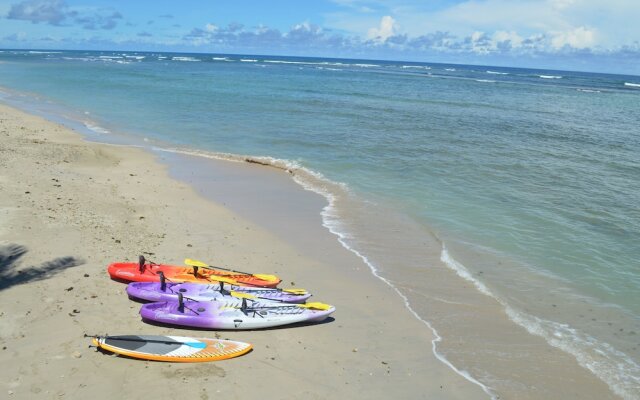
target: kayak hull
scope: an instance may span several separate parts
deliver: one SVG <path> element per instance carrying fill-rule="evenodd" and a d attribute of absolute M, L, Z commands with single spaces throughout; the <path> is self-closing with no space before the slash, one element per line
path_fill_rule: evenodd
<path fill-rule="evenodd" d="M 318 322 L 324 320 L 336 310 L 332 306 L 327 310 L 317 310 L 301 307 L 294 304 L 284 305 L 280 303 L 261 302 L 257 303 L 248 302 L 246 311 L 241 309 L 242 300 L 236 299 L 232 301 L 223 301 L 201 302 L 185 301 L 182 306 L 177 302 L 159 302 L 146 304 L 141 307 L 140 314 L 144 320 L 179 326 L 220 330 L 243 330 L 260 329 L 307 322 Z"/>
<path fill-rule="evenodd" d="M 233 273 L 221 270 L 197 268 L 185 266 L 177 266 L 145 262 L 141 267 L 139 263 L 125 262 L 127 263 L 114 263 L 108 266 L 107 270 L 111 278 L 131 282 L 160 282 L 160 277 L 159 272 L 162 272 L 167 279 L 172 282 L 187 282 L 214 283 L 218 277 L 228 280 L 233 280 L 237 285 L 257 287 L 269 287 L 274 288 L 282 281 L 278 279 L 271 281 L 260 279 L 251 275 Z"/>
<path fill-rule="evenodd" d="M 279 289 L 267 288 L 259 288 L 243 286 L 227 285 L 222 285 L 227 294 L 222 294 L 220 284 L 206 284 L 186 282 L 180 283 L 166 282 L 164 286 L 159 282 L 132 282 L 127 285 L 127 292 L 130 297 L 153 302 L 166 301 L 178 301 L 178 294 L 180 293 L 187 298 L 198 301 L 211 301 L 229 297 L 229 291 L 237 292 L 252 295 L 264 300 L 271 300 L 288 303 L 304 303 L 307 299 L 311 297 L 311 293 L 305 292 L 298 294 L 287 292 Z"/>

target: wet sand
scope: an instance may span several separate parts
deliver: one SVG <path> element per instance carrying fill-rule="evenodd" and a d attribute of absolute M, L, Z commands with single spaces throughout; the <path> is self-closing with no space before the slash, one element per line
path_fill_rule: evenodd
<path fill-rule="evenodd" d="M 285 240 L 287 233 L 272 231 L 225 206 L 207 200 L 186 183 L 171 178 L 165 166 L 157 162 L 154 155 L 136 148 L 90 143 L 62 126 L 0 105 L 0 337 L 0 392 L 3 398 L 201 398 L 354 398 L 415 398 L 464 399 L 489 398 L 485 392 L 436 359 L 431 350 L 432 333 L 408 311 L 394 290 L 373 276 L 361 260 L 334 241 L 318 238 L 317 252 L 307 255 L 297 243 Z M 135 259 L 139 253 L 156 262 L 180 263 L 184 256 L 265 273 L 278 273 L 288 283 L 312 291 L 314 300 L 336 305 L 335 317 L 324 324 L 253 332 L 218 332 L 219 337 L 251 342 L 255 350 L 241 358 L 220 362 L 184 365 L 141 361 L 106 355 L 89 348 L 83 334 L 169 334 L 214 337 L 216 332 L 161 327 L 144 324 L 138 314 L 139 304 L 127 299 L 124 285 L 110 280 L 106 272 L 107 263 Z M 301 204 L 318 204 L 319 198 L 286 195 L 277 201 L 294 209 Z M 280 218 L 293 219 L 296 211 Z M 311 196 L 300 189 L 299 196 Z"/>
<path fill-rule="evenodd" d="M 617 398 L 607 385 L 588 370 L 580 366 L 574 356 L 552 346 L 539 334 L 532 334 L 512 320 L 500 302 L 476 289 L 473 283 L 460 277 L 441 260 L 442 244 L 430 231 L 408 218 L 370 203 L 362 208 L 363 201 L 355 201 L 335 190 L 337 213 L 354 225 L 346 227 L 348 232 L 359 232 L 359 239 L 368 242 L 365 254 L 376 267 L 378 274 L 386 279 L 404 295 L 412 310 L 421 318 L 435 328 L 442 338 L 437 344 L 438 353 L 491 389 L 491 393 L 500 398 L 537 399 L 543 398 L 604 399 Z M 370 267 L 338 244 L 337 237 L 323 227 L 319 211 L 326 203 L 323 197 L 309 191 L 303 191 L 291 178 L 290 174 L 276 168 L 159 151 L 159 158 L 169 165 L 171 175 L 192 185 L 200 193 L 263 227 L 291 245 L 298 253 L 327 264 L 324 268 L 334 276 L 358 275 Z M 427 324 L 423 323 L 421 329 L 429 331 Z"/>

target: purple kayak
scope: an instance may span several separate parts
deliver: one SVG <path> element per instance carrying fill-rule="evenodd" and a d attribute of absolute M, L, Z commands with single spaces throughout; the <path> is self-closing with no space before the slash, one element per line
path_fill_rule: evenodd
<path fill-rule="evenodd" d="M 234 298 L 200 302 L 184 299 L 180 296 L 180 301 L 159 302 L 144 304 L 141 308 L 140 313 L 143 319 L 173 325 L 211 329 L 242 330 L 266 328 L 305 322 L 316 322 L 324 320 L 335 311 L 335 307 L 320 303 L 290 304 L 271 301 L 256 301 Z"/>
<path fill-rule="evenodd" d="M 280 289 L 262 288 L 219 284 L 181 283 L 164 282 L 135 282 L 129 283 L 126 290 L 129 296 L 140 299 L 150 301 L 178 301 L 178 294 L 180 293 L 186 298 L 202 302 L 225 299 L 230 296 L 230 292 L 244 293 L 254 296 L 260 300 L 274 300 L 279 302 L 292 303 L 304 303 L 307 299 L 311 297 L 311 294 L 301 289 L 290 289 L 289 291 Z"/>

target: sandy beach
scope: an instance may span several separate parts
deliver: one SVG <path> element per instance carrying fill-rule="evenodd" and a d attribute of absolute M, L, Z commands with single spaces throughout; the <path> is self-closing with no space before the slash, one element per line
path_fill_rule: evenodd
<path fill-rule="evenodd" d="M 411 314 L 395 291 L 373 276 L 360 260 L 334 242 L 321 249 L 351 268 L 339 270 L 317 256 L 307 256 L 275 234 L 204 198 L 188 185 L 171 178 L 154 156 L 140 149 L 86 142 L 78 134 L 61 126 L 4 106 L 0 106 L 0 261 L 0 358 L 4 366 L 0 374 L 2 397 L 20 399 L 43 398 L 242 398 L 382 398 L 489 398 L 483 390 L 434 357 L 431 332 Z M 138 304 L 127 299 L 123 284 L 110 280 L 105 269 L 110 262 L 136 259 L 139 253 L 156 262 L 179 263 L 185 256 L 259 272 L 279 274 L 287 283 L 310 290 L 316 300 L 336 305 L 335 318 L 319 325 L 252 332 L 212 332 L 151 326 L 140 321 Z M 215 363 L 182 365 L 140 361 L 105 355 L 91 349 L 83 334 L 174 334 L 226 338 L 253 343 L 254 350 L 241 358 Z"/>

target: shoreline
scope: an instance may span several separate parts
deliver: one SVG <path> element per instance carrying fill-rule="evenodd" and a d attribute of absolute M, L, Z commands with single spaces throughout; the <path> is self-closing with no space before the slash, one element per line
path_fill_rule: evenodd
<path fill-rule="evenodd" d="M 627 398 L 628 382 L 618 389 L 616 380 L 604 379 L 597 366 L 598 358 L 585 358 L 581 352 L 549 336 L 540 323 L 556 324 L 515 310 L 488 289 L 450 255 L 441 239 L 432 232 L 411 224 L 416 237 L 421 242 L 428 241 L 428 254 L 418 251 L 424 257 L 412 265 L 435 267 L 436 273 L 424 271 L 416 276 L 417 280 L 432 280 L 439 283 L 425 286 L 410 284 L 416 280 L 400 277 L 384 267 L 399 260 L 370 259 L 370 253 L 363 254 L 349 242 L 349 232 L 355 231 L 344 226 L 345 215 L 336 214 L 337 208 L 350 209 L 349 219 L 358 213 L 345 198 L 351 194 L 340 185 L 304 168 L 292 167 L 284 160 L 261 157 L 221 154 L 200 151 L 176 150 L 185 160 L 190 158 L 198 165 L 197 170 L 211 171 L 213 165 L 229 164 L 229 170 L 241 168 L 249 169 L 259 176 L 263 166 L 272 173 L 281 173 L 283 181 L 272 185 L 281 188 L 283 184 L 290 185 L 294 181 L 304 189 L 325 197 L 330 202 L 322 211 L 322 226 L 348 251 L 356 255 L 376 278 L 388 285 L 402 299 L 407 310 L 433 334 L 432 349 L 435 357 L 465 379 L 480 386 L 490 396 L 518 394 L 521 398 L 558 395 L 567 396 L 598 394 L 597 398 Z M 277 230 L 275 225 L 247 209 L 234 207 L 233 201 L 230 207 L 272 231 Z M 535 366 L 534 370 L 540 369 L 545 372 L 523 377 L 532 367 L 518 354 L 525 347 L 543 367 Z M 499 362 L 503 366 L 496 367 L 494 361 L 487 361 L 495 353 L 512 354 Z M 583 383 L 587 389 L 583 391 L 565 387 L 565 380 Z M 448 315 L 461 315 L 472 322 L 450 324 Z M 204 196 L 218 203 L 224 203 L 213 191 L 199 190 Z M 177 178 L 197 188 L 203 177 L 189 180 L 184 175 Z M 482 318 L 499 321 L 493 329 L 487 330 Z M 469 314 L 468 306 L 480 309 L 480 317 Z M 292 235 L 280 235 L 285 240 L 292 244 L 298 239 Z M 468 334 L 479 329 L 484 333 L 475 339 Z M 524 386 L 534 390 L 529 394 L 518 393 Z M 435 315 L 443 319 L 434 324 L 432 306 L 436 309 Z M 303 245 L 303 249 L 308 255 L 314 249 Z M 258 178 L 250 182 L 249 186 L 260 185 Z M 432 302 L 423 302 L 424 297 L 432 297 Z M 478 375 L 484 377 L 484 384 L 477 380 Z M 434 293 L 426 296 L 415 292 Z M 467 342 L 462 351 L 459 344 Z M 376 213 L 370 213 L 370 217 L 377 218 Z M 173 160 L 168 165 L 180 164 Z M 226 190 L 218 185 L 215 190 Z M 278 211 L 277 205 L 269 211 Z M 389 241 L 387 237 L 377 242 Z M 440 329 L 446 333 L 441 337 Z M 312 214 L 318 210 L 308 210 Z M 394 245 L 403 246 L 395 241 Z"/>
<path fill-rule="evenodd" d="M 440 239 L 419 226 L 412 226 L 414 235 L 423 245 L 425 240 L 429 242 L 426 253 L 409 246 L 408 252 L 416 252 L 407 263 L 421 266 L 428 265 L 428 270 L 411 272 L 413 278 L 399 277 L 385 267 L 399 260 L 393 258 L 389 264 L 369 253 L 365 256 L 348 243 L 348 236 L 333 230 L 332 221 L 344 222 L 344 215 L 333 214 L 338 209 L 348 209 L 350 218 L 359 213 L 334 190 L 329 206 L 332 210 L 323 209 L 322 226 L 327 229 L 320 229 L 319 221 L 311 221 L 306 230 L 316 230 L 314 237 L 327 236 L 330 242 L 338 241 L 344 249 L 356 255 L 375 278 L 388 285 L 403 302 L 407 310 L 435 336 L 431 341 L 433 356 L 470 382 L 475 383 L 491 396 L 534 398 L 541 396 L 578 396 L 584 398 L 597 392 L 596 398 L 617 398 L 606 384 L 577 362 L 573 353 L 554 348 L 540 332 L 530 330 L 525 322 L 519 323 L 516 314 L 508 313 L 503 303 L 492 294 L 467 284 L 468 279 L 442 257 L 447 253 Z M 180 162 L 168 161 L 167 165 L 191 165 L 191 170 L 212 172 L 222 165 L 229 171 L 239 169 L 249 170 L 253 178 L 242 175 L 249 187 L 274 187 L 293 186 L 293 191 L 301 189 L 294 185 L 293 180 L 305 189 L 326 196 L 313 188 L 323 185 L 324 177 L 310 184 L 300 179 L 318 179 L 304 170 L 302 178 L 293 170 L 280 166 L 281 160 L 276 160 L 277 165 L 268 164 L 266 169 L 260 162 L 245 162 L 245 156 L 233 156 L 230 164 L 226 156 L 221 159 L 214 155 L 188 152 L 180 156 Z M 278 231 L 278 226 L 265 215 L 283 215 L 281 204 L 272 204 L 270 209 L 262 209 L 258 214 L 232 203 L 224 203 L 224 196 L 219 196 L 219 192 L 228 190 L 221 185 L 213 185 L 206 191 L 206 179 L 220 180 L 217 174 L 191 177 L 178 173 L 178 179 L 189 183 L 207 198 L 226 205 L 242 215 L 246 215 L 271 231 Z M 315 248 L 298 243 L 297 237 L 279 231 L 281 238 L 290 243 L 297 243 L 305 254 L 312 254 Z M 533 368 L 519 353 L 525 348 L 537 361 Z M 584 390 L 566 387 L 566 380 L 582 383 Z M 279 176 L 280 181 L 264 184 L 266 174 Z M 444 319 L 445 325 L 433 325 L 433 317 Z M 457 316 L 470 321 L 465 323 L 449 322 Z M 387 250 L 404 244 L 391 241 Z M 476 376 L 482 376 L 489 384 L 478 382 Z M 496 326 L 488 328 L 485 320 L 491 320 Z M 388 231 L 383 231 L 384 241 L 389 241 Z M 499 361 L 491 358 L 497 353 L 503 356 Z M 309 209 L 306 214 L 317 215 L 317 210 Z M 430 285 L 420 285 L 419 281 L 436 282 Z M 258 189 L 250 197 L 259 197 L 261 193 Z M 533 370 L 538 373 L 528 376 L 522 376 Z M 482 332 L 479 336 L 469 332 Z M 258 161 L 268 159 L 256 157 Z"/>
<path fill-rule="evenodd" d="M 320 261 L 327 258 L 326 251 L 316 251 L 317 243 L 312 245 L 296 236 L 300 229 L 316 239 L 322 238 L 324 248 L 330 247 L 335 240 L 343 249 L 356 256 L 363 265 L 352 267 L 358 271 L 367 270 L 374 277 L 392 289 L 403 302 L 408 312 L 432 333 L 431 348 L 434 357 L 453 371 L 471 383 L 478 386 L 491 398 L 497 398 L 492 390 L 465 371 L 455 366 L 437 349 L 437 345 L 442 339 L 432 324 L 414 311 L 407 297 L 388 279 L 383 277 L 367 257 L 345 243 L 345 235 L 327 221 L 336 200 L 329 191 L 323 191 L 304 181 L 296 174 L 300 171 L 293 169 L 286 169 L 278 165 L 268 164 L 248 158 L 244 161 L 208 158 L 206 162 L 197 160 L 201 155 L 169 151 L 174 154 L 168 159 L 160 158 L 164 163 L 171 166 L 170 173 L 179 180 L 187 182 L 198 190 L 204 197 L 229 207 L 234 211 L 256 222 L 306 254 Z M 275 202 L 267 200 L 267 206 L 253 202 L 246 204 L 238 198 L 239 187 L 226 188 L 219 184 L 213 185 L 214 190 L 203 183 L 205 178 L 211 179 L 211 174 L 195 174 L 191 171 L 215 171 L 213 181 L 223 180 L 225 185 L 240 181 L 242 186 L 249 186 L 255 194 L 267 191 L 271 188 L 278 188 L 278 195 L 288 199 L 295 198 L 286 208 L 286 216 Z M 273 214 L 278 218 L 290 218 L 295 226 L 293 230 L 289 227 L 283 228 L 274 219 Z M 303 169 L 301 173 L 319 180 L 326 181 L 324 177 L 320 178 Z M 311 200 L 315 197 L 323 198 L 325 202 Z M 303 188 L 308 194 L 299 196 Z M 329 183 L 335 186 L 340 186 L 333 182 Z M 162 149 L 160 155 L 166 152 Z M 229 202 L 230 198 L 235 201 Z"/>
<path fill-rule="evenodd" d="M 253 196 L 259 196 L 265 193 L 272 186 L 282 189 L 283 182 L 286 181 L 295 188 L 291 189 L 287 192 L 288 196 L 275 197 L 275 202 L 281 201 L 283 197 L 291 197 L 297 201 L 292 202 L 289 198 L 290 204 L 301 202 L 302 203 L 308 202 L 307 209 L 296 210 L 296 213 L 292 219 L 290 214 L 286 214 L 292 210 L 287 209 L 278 213 L 281 217 L 296 221 L 301 221 L 299 225 L 296 229 L 301 229 L 305 232 L 315 231 L 312 236 L 316 238 L 322 235 L 329 236 L 329 239 L 325 238 L 324 240 L 332 242 L 332 245 L 327 244 L 324 246 L 333 246 L 331 251 L 336 251 L 335 246 L 340 247 L 345 251 L 353 252 L 350 262 L 345 262 L 344 257 L 349 258 L 349 256 L 344 256 L 342 260 L 337 263 L 339 265 L 341 261 L 345 266 L 354 264 L 359 262 L 367 265 L 362 265 L 353 269 L 350 274 L 368 274 L 380 283 L 384 282 L 392 291 L 397 303 L 405 302 L 402 306 L 406 314 L 413 314 L 409 317 L 415 318 L 418 323 L 423 324 L 422 330 L 426 327 L 432 330 L 434 335 L 430 341 L 430 346 L 432 350 L 431 357 L 440 361 L 436 361 L 444 366 L 470 382 L 474 382 L 478 385 L 486 388 L 486 386 L 475 380 L 475 376 L 480 375 L 483 371 L 481 367 L 482 363 L 478 364 L 477 360 L 470 364 L 473 366 L 471 374 L 465 370 L 461 370 L 454 365 L 469 365 L 463 354 L 452 353 L 451 350 L 459 345 L 451 344 L 462 340 L 458 333 L 450 330 L 461 326 L 445 326 L 443 331 L 444 333 L 442 338 L 438 332 L 443 328 L 434 329 L 429 322 L 422 317 L 415 305 L 417 293 L 413 293 L 417 288 L 413 289 L 409 288 L 395 277 L 386 275 L 380 275 L 374 264 L 368 260 L 355 249 L 351 248 L 346 244 L 342 240 L 336 232 L 329 233 L 330 227 L 320 220 L 319 209 L 313 209 L 319 205 L 318 201 L 302 200 L 304 192 L 298 185 L 300 182 L 294 183 L 290 175 L 272 168 L 264 168 L 260 165 L 256 165 L 247 163 L 229 163 L 228 161 L 198 160 L 193 156 L 184 156 L 192 160 L 185 163 L 191 166 L 191 170 L 211 172 L 217 169 L 225 170 L 228 173 L 232 170 L 236 171 L 242 168 L 249 171 L 245 177 L 249 182 L 251 188 L 258 186 L 258 182 L 267 175 L 278 176 L 279 183 L 274 184 L 266 183 L 260 187 L 262 192 L 254 190 Z M 449 289 L 453 289 L 457 293 L 457 297 L 452 297 L 449 301 L 459 301 L 464 298 L 466 303 L 475 305 L 482 304 L 478 310 L 483 310 L 482 313 L 484 317 L 491 315 L 491 318 L 499 318 L 502 311 L 496 304 L 491 304 L 494 299 L 484 299 L 476 296 L 481 293 L 473 293 L 468 291 L 475 291 L 475 287 L 468 288 L 464 281 L 451 271 L 445 271 L 448 267 L 441 261 L 442 255 L 440 251 L 429 254 L 429 264 L 438 265 L 439 272 L 446 275 L 444 278 L 432 277 L 441 280 Z M 264 209 L 253 215 L 247 213 L 246 204 L 244 210 L 233 207 L 239 202 L 240 197 L 237 193 L 228 195 L 231 203 L 227 204 L 214 196 L 209 195 L 199 188 L 207 185 L 198 184 L 211 177 L 197 177 L 189 181 L 189 177 L 184 173 L 180 177 L 180 173 L 176 174 L 171 172 L 175 165 L 182 164 L 174 161 L 162 161 L 163 156 L 156 152 L 156 158 L 164 164 L 164 168 L 168 169 L 171 176 L 181 182 L 185 182 L 196 188 L 200 195 L 210 200 L 217 204 L 221 204 L 226 208 L 230 208 L 236 214 L 253 223 L 260 220 L 260 215 L 269 215 L 269 210 Z M 579 371 L 583 368 L 577 366 L 571 356 L 562 353 L 556 361 L 560 360 L 565 365 L 574 365 L 579 369 L 568 375 L 572 381 L 578 381 L 589 382 L 583 393 L 603 393 L 599 398 L 606 398 L 606 390 L 602 391 L 602 382 L 590 382 L 594 377 L 588 378 L 589 374 L 587 370 Z M 306 257 L 313 253 L 313 246 L 309 246 L 308 243 L 296 243 L 297 238 L 296 233 L 292 230 L 281 232 L 274 228 L 273 224 L 269 226 L 270 221 L 261 221 L 259 228 L 265 229 L 272 234 L 276 232 L 276 236 L 281 240 L 293 246 L 299 257 L 301 252 Z M 539 395 L 543 393 L 548 395 L 555 393 L 554 388 L 557 389 L 561 383 L 560 381 L 547 388 L 537 388 L 528 394 L 520 393 L 523 387 L 514 386 L 497 387 L 497 393 L 504 394 L 511 394 L 518 393 L 525 398 L 529 396 L 536 398 L 536 392 Z M 529 351 L 541 354 L 548 351 L 544 349 L 550 346 L 537 338 L 527 338 L 524 341 L 516 340 L 508 344 L 507 349 L 515 350 L 524 346 L 528 346 Z M 451 315 L 464 315 L 469 311 L 463 311 L 468 305 L 464 305 L 462 309 L 448 309 L 440 306 L 441 299 L 436 299 L 435 303 L 425 305 L 430 308 L 435 305 L 438 309 L 435 313 L 440 314 L 453 311 Z M 519 335 L 523 333 L 529 337 L 529 333 L 521 332 L 521 328 L 517 326 L 509 319 L 505 318 L 507 321 L 502 323 L 507 327 L 515 334 Z M 467 343 L 467 351 L 472 351 L 473 346 L 482 346 L 487 344 L 480 341 L 479 343 Z M 322 263 L 322 256 L 323 252 L 320 251 L 312 257 L 314 261 Z M 480 322 L 477 318 L 470 317 L 475 322 L 468 325 L 477 327 L 487 324 Z M 519 360 L 517 358 L 511 362 L 511 369 L 514 365 L 514 361 L 516 368 L 525 360 Z M 447 297 L 448 293 L 433 293 L 430 297 Z M 220 185 L 212 185 L 210 192 L 218 191 L 223 187 Z M 428 311 L 422 308 L 421 315 L 431 315 L 434 311 Z M 441 352 L 445 351 L 443 356 L 436 347 L 436 343 L 445 347 Z M 335 273 L 345 273 L 344 269 L 333 269 Z M 331 299 L 327 297 L 317 298 L 331 303 Z M 417 279 L 424 279 L 424 274 L 419 274 Z M 277 210 L 272 203 L 270 211 Z M 490 346 L 499 346 L 501 343 L 495 343 Z M 493 376 L 489 380 L 499 378 L 499 376 Z M 439 246 L 439 242 L 436 238 L 434 242 Z M 571 390 L 565 393 L 576 394 Z M 227 260 L 223 259 L 215 259 L 223 262 Z M 453 275 L 455 282 L 450 281 Z M 287 279 L 287 275 L 283 274 L 283 278 Z M 294 281 L 299 284 L 299 278 Z M 224 163 L 228 167 L 221 167 Z M 318 229 L 324 231 L 319 234 Z M 242 263 L 248 260 L 243 258 Z M 221 173 L 217 171 L 218 178 Z M 250 178 L 246 178 L 251 175 L 255 175 Z M 248 259 L 249 263 L 254 260 Z M 488 353 L 490 354 L 495 350 L 492 350 Z M 543 379 L 544 375 L 538 377 Z M 460 293 L 464 293 L 461 298 Z M 338 316 L 340 311 L 338 307 Z M 256 270 L 260 269 L 259 265 Z M 256 179 L 256 175 L 260 177 Z M 294 194 L 297 190 L 298 194 Z M 562 371 L 561 367 L 558 371 Z M 102 144 L 108 146 L 108 144 Z"/>
<path fill-rule="evenodd" d="M 195 396 L 217 391 L 235 396 L 262 395 L 289 399 L 304 394 L 320 399 L 336 394 L 375 397 L 396 393 L 407 397 L 434 396 L 441 398 L 487 398 L 481 389 L 453 372 L 430 354 L 430 335 L 417 329 L 418 323 L 390 290 L 367 271 L 347 271 L 338 282 L 331 274 L 336 268 L 310 259 L 264 229 L 196 194 L 188 185 L 167 178 L 167 167 L 157 163 L 154 156 L 139 149 L 86 142 L 64 127 L 1 105 L 2 125 L 2 181 L 6 184 L 1 195 L 5 231 L 0 235 L 2 242 L 25 246 L 27 252 L 3 267 L 3 275 L 10 273 L 15 284 L 0 291 L 3 358 L 12 366 L 0 372 L 6 391 L 14 397 L 82 395 L 103 398 L 118 396 L 185 394 Z M 83 333 L 172 332 L 210 337 L 214 332 L 196 332 L 144 325 L 137 314 L 138 305 L 127 300 L 123 285 L 109 280 L 104 269 L 110 261 L 133 258 L 140 252 L 151 253 L 150 258 L 173 263 L 184 255 L 263 272 L 276 272 L 313 292 L 316 299 L 337 305 L 336 319 L 328 323 L 298 328 L 255 332 L 221 332 L 225 337 L 253 342 L 255 350 L 244 357 L 219 363 L 179 366 L 107 357 L 87 351 Z M 30 270 L 28 266 L 52 267 L 58 268 L 26 282 L 16 278 Z M 46 263 L 72 256 L 75 265 Z M 250 375 L 252 388 L 242 384 Z M 343 254 L 347 265 L 354 260 Z M 224 376 L 224 386 L 215 381 Z M 151 387 L 139 383 L 157 382 Z M 278 390 L 286 384 L 286 394 Z M 381 294 L 368 299 L 370 293 Z"/>

